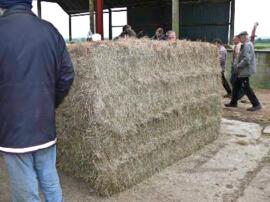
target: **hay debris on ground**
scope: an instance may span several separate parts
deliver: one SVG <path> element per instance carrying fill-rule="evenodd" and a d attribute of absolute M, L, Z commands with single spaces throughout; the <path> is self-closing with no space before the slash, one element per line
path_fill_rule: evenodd
<path fill-rule="evenodd" d="M 59 165 L 62 170 L 85 181 L 101 195 L 109 195 L 123 190 L 140 182 L 200 148 L 216 139 L 219 133 L 221 116 L 220 83 L 220 72 L 217 49 L 208 43 L 181 41 L 173 43 L 144 40 L 132 40 L 115 42 L 104 42 L 91 44 L 71 45 L 70 50 L 76 70 L 76 79 L 70 94 L 58 111 L 59 157 Z"/>

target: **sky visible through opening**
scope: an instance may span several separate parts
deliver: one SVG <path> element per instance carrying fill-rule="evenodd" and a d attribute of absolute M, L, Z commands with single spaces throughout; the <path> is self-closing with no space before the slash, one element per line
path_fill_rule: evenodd
<path fill-rule="evenodd" d="M 270 38 L 270 24 L 268 20 L 270 19 L 270 0 L 236 0 L 236 8 L 235 31 L 235 35 L 241 31 L 245 30 L 250 33 L 255 22 L 258 21 L 260 25 L 259 26 L 257 32 L 257 36 L 261 38 Z M 54 3 L 50 3 L 42 2 L 42 18 L 46 20 L 51 22 L 60 32 L 64 37 L 64 38 L 68 38 L 69 34 L 68 21 L 68 16 L 61 8 L 61 7 Z M 72 17 L 72 32 L 73 38 L 85 38 L 89 30 L 89 16 L 85 16 L 81 17 Z M 127 18 L 126 12 L 121 13 L 115 13 L 113 16 L 113 26 L 120 26 L 126 24 Z M 109 19 L 108 14 L 104 14 L 104 33 L 106 39 L 109 35 Z M 114 28 L 113 33 L 114 37 L 121 33 L 121 28 Z M 33 3 L 33 10 L 36 14 L 37 12 L 36 0 Z"/>

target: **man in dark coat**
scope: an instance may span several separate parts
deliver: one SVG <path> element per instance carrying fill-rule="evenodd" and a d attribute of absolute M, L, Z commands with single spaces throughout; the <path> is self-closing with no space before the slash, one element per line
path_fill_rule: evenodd
<path fill-rule="evenodd" d="M 137 34 L 136 33 L 132 28 L 130 25 L 125 25 L 124 27 L 123 25 L 122 32 L 119 36 L 115 38 L 115 40 L 122 39 L 133 38 L 137 38 Z"/>
<path fill-rule="evenodd" d="M 154 37 L 153 35 L 152 39 L 154 40 L 158 40 L 161 41 L 166 40 L 166 35 L 164 33 L 164 29 L 160 27 L 156 30 Z"/>
<path fill-rule="evenodd" d="M 56 140 L 55 110 L 63 100 L 68 93 L 74 78 L 74 72 L 72 63 L 63 38 L 55 28 L 49 23 L 40 19 L 31 11 L 32 5 L 32 0 L 0 0 L 1 15 L 0 20 L 0 64 L 0 150 L 3 154 L 9 173 L 12 196 L 12 202 L 18 202 L 29 201 L 33 202 L 40 201 L 39 196 L 38 187 L 40 187 L 47 202 L 58 202 L 63 201 L 61 188 L 55 164 L 56 162 Z"/>

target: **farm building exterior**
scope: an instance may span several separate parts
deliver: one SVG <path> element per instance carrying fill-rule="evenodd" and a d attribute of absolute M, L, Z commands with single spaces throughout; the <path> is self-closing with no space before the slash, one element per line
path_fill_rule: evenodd
<path fill-rule="evenodd" d="M 72 16 L 85 15 L 90 13 L 90 27 L 92 31 L 96 28 L 96 32 L 103 35 L 103 13 L 105 8 L 109 14 L 109 38 L 112 39 L 112 9 L 122 7 L 127 8 L 128 24 L 130 24 L 136 32 L 140 32 L 148 36 L 152 36 L 157 27 L 162 27 L 166 30 L 172 29 L 177 32 L 179 38 L 184 39 L 194 40 L 211 41 L 215 38 L 221 38 L 226 43 L 233 37 L 234 31 L 235 0 L 79 0 L 75 1 L 69 0 L 38 0 L 39 15 L 41 15 L 41 1 L 54 2 L 59 4 L 70 17 L 70 40 L 71 38 L 71 20 Z M 96 23 L 94 28 L 94 11 L 96 14 Z"/>

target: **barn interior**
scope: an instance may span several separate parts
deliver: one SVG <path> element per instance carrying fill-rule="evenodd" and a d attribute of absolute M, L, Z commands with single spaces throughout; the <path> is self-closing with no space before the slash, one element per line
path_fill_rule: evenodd
<path fill-rule="evenodd" d="M 79 0 L 75 1 L 69 0 L 37 0 L 38 4 L 38 12 L 40 17 L 42 12 L 41 1 L 58 3 L 69 16 L 70 18 L 69 28 L 70 32 L 70 40 L 72 40 L 72 16 L 89 15 L 90 19 L 89 29 L 94 32 L 104 35 L 103 30 L 103 13 L 109 13 L 109 39 L 112 39 L 112 31 L 113 27 L 112 22 L 112 13 L 123 11 L 122 9 L 114 11 L 114 8 L 124 8 L 127 12 L 127 23 L 132 26 L 135 31 L 143 35 L 152 37 L 158 27 L 162 27 L 166 30 L 174 30 L 180 39 L 207 41 L 211 41 L 215 38 L 220 38 L 225 43 L 229 42 L 232 39 L 234 32 L 235 0 Z"/>

